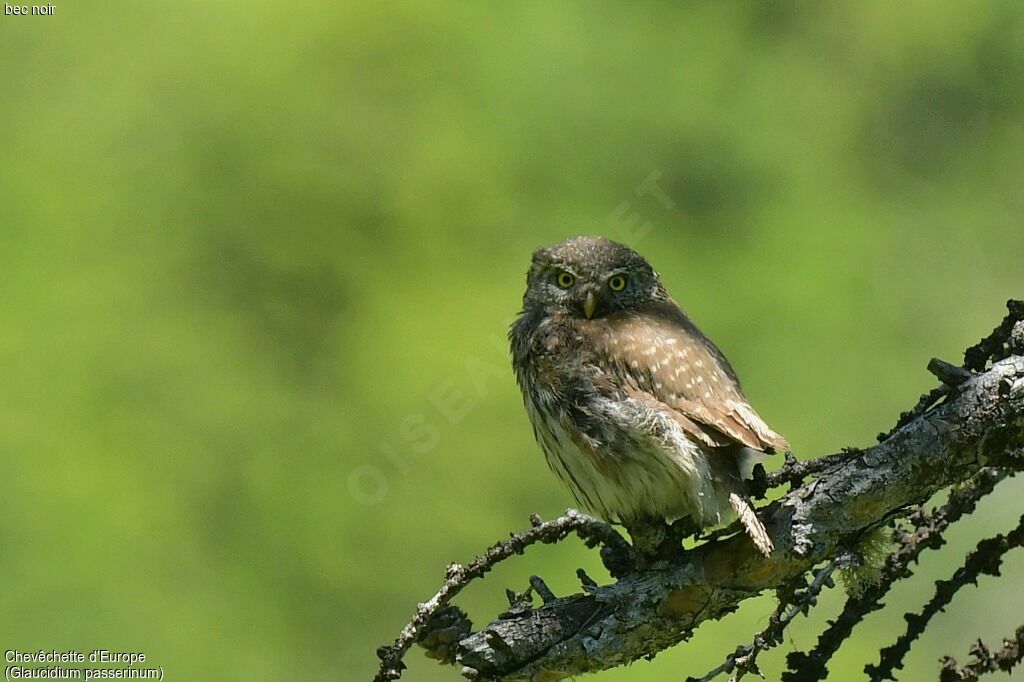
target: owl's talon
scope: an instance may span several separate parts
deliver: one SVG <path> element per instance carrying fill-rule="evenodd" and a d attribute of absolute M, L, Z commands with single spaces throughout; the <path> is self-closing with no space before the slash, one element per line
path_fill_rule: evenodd
<path fill-rule="evenodd" d="M 621 546 L 608 544 L 603 545 L 600 550 L 600 557 L 604 566 L 614 578 L 620 579 L 634 572 L 637 568 L 637 559 L 635 551 L 623 540 Z"/>
<path fill-rule="evenodd" d="M 683 517 L 673 522 L 670 526 L 673 535 L 677 540 L 681 542 L 689 538 L 698 536 L 702 529 L 690 517 Z"/>
<path fill-rule="evenodd" d="M 646 570 L 659 560 L 673 561 L 679 558 L 684 552 L 680 538 L 676 531 L 683 527 L 671 526 L 663 520 L 651 518 L 633 522 L 627 526 L 636 556 L 636 566 L 638 570 Z"/>

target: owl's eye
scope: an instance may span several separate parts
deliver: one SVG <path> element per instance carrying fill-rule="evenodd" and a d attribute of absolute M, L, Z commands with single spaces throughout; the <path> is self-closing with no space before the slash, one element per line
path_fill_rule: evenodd
<path fill-rule="evenodd" d="M 620 292 L 624 290 L 626 286 L 627 280 L 624 275 L 613 275 L 608 280 L 609 289 L 614 292 Z"/>
<path fill-rule="evenodd" d="M 567 289 L 573 286 L 575 278 L 572 274 L 561 270 L 556 277 L 556 282 L 559 287 L 563 289 Z"/>

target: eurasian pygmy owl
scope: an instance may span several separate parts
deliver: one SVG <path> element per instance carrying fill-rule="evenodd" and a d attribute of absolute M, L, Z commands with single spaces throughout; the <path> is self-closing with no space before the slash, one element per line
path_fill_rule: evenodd
<path fill-rule="evenodd" d="M 522 312 L 510 329 L 513 365 L 535 436 L 551 468 L 586 511 L 626 526 L 689 517 L 699 527 L 719 525 L 738 516 L 759 549 L 766 555 L 772 551 L 771 539 L 745 497 L 740 468 L 745 455 L 789 448 L 787 441 L 770 428 L 748 403 L 735 372 L 719 349 L 705 336 L 670 297 L 650 264 L 631 248 L 600 237 L 577 237 L 534 252 Z"/>

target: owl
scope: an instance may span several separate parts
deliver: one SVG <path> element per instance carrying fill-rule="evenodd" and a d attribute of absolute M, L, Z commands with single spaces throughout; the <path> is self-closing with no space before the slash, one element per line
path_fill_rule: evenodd
<path fill-rule="evenodd" d="M 768 426 L 747 401 L 736 374 L 723 354 L 695 325 L 668 294 L 657 273 L 643 257 L 627 246 L 600 237 L 576 237 L 533 253 L 522 310 L 509 332 L 514 371 L 536 439 L 550 467 L 585 511 L 629 528 L 657 520 L 670 521 L 686 518 L 699 528 L 719 525 L 739 517 L 757 548 L 767 556 L 772 550 L 771 539 L 745 496 L 741 471 L 752 456 L 789 448 L 786 439 Z"/>

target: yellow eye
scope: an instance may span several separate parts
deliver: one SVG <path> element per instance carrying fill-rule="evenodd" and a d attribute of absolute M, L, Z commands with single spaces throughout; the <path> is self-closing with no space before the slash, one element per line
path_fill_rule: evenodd
<path fill-rule="evenodd" d="M 625 289 L 627 281 L 625 275 L 614 275 L 608 279 L 608 287 L 614 292 L 620 292 Z"/>
<path fill-rule="evenodd" d="M 576 278 L 570 273 L 563 271 L 557 275 L 556 281 L 558 286 L 563 289 L 567 289 L 573 286 Z"/>

